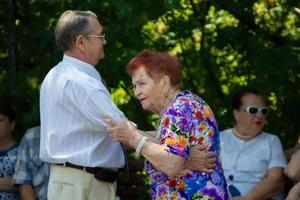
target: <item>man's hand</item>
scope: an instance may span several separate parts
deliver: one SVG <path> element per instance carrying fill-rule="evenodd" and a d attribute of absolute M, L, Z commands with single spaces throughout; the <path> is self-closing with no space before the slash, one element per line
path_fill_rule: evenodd
<path fill-rule="evenodd" d="M 203 145 L 199 145 L 193 146 L 190 150 L 190 159 L 186 161 L 184 166 L 189 169 L 198 171 L 207 172 L 209 173 L 213 171 L 213 169 L 216 165 L 216 156 L 215 152 L 207 152 L 208 144 L 201 144 Z"/>

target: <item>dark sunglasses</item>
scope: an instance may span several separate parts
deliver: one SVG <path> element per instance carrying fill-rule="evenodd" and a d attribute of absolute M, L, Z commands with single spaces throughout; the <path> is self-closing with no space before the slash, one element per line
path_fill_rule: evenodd
<path fill-rule="evenodd" d="M 251 106 L 247 106 L 244 110 L 244 111 L 254 115 L 258 113 L 260 111 L 264 116 L 268 115 L 269 111 L 269 108 L 267 107 L 261 107 Z"/>

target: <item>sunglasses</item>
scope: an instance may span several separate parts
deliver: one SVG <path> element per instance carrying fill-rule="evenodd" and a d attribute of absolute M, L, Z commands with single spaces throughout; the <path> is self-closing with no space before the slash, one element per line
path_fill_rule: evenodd
<path fill-rule="evenodd" d="M 269 111 L 269 108 L 267 107 L 261 107 L 251 106 L 247 106 L 244 110 L 244 111 L 253 115 L 258 114 L 256 113 L 261 112 L 264 116 L 268 115 Z"/>

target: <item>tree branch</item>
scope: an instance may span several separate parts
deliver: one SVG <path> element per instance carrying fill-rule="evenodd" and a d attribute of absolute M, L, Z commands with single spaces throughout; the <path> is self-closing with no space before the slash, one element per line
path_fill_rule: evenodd
<path fill-rule="evenodd" d="M 218 0 L 217 3 L 218 4 L 224 9 L 228 11 L 238 19 L 245 25 L 250 29 L 257 32 L 258 31 L 262 33 L 268 37 L 270 41 L 271 41 L 279 45 L 283 45 L 287 43 L 288 41 L 287 39 L 279 35 L 277 35 L 273 34 L 268 31 L 263 29 L 256 24 L 253 18 L 248 15 L 245 15 L 245 13 L 241 14 L 237 8 L 232 4 L 226 0 Z"/>

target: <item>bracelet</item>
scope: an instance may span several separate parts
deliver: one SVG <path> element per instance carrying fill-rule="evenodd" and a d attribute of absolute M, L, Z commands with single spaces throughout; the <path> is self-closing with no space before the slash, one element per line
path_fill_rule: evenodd
<path fill-rule="evenodd" d="M 136 153 L 140 153 L 143 146 L 148 139 L 146 136 L 143 136 L 142 138 L 138 143 L 136 147 L 136 151 L 135 149 Z"/>

